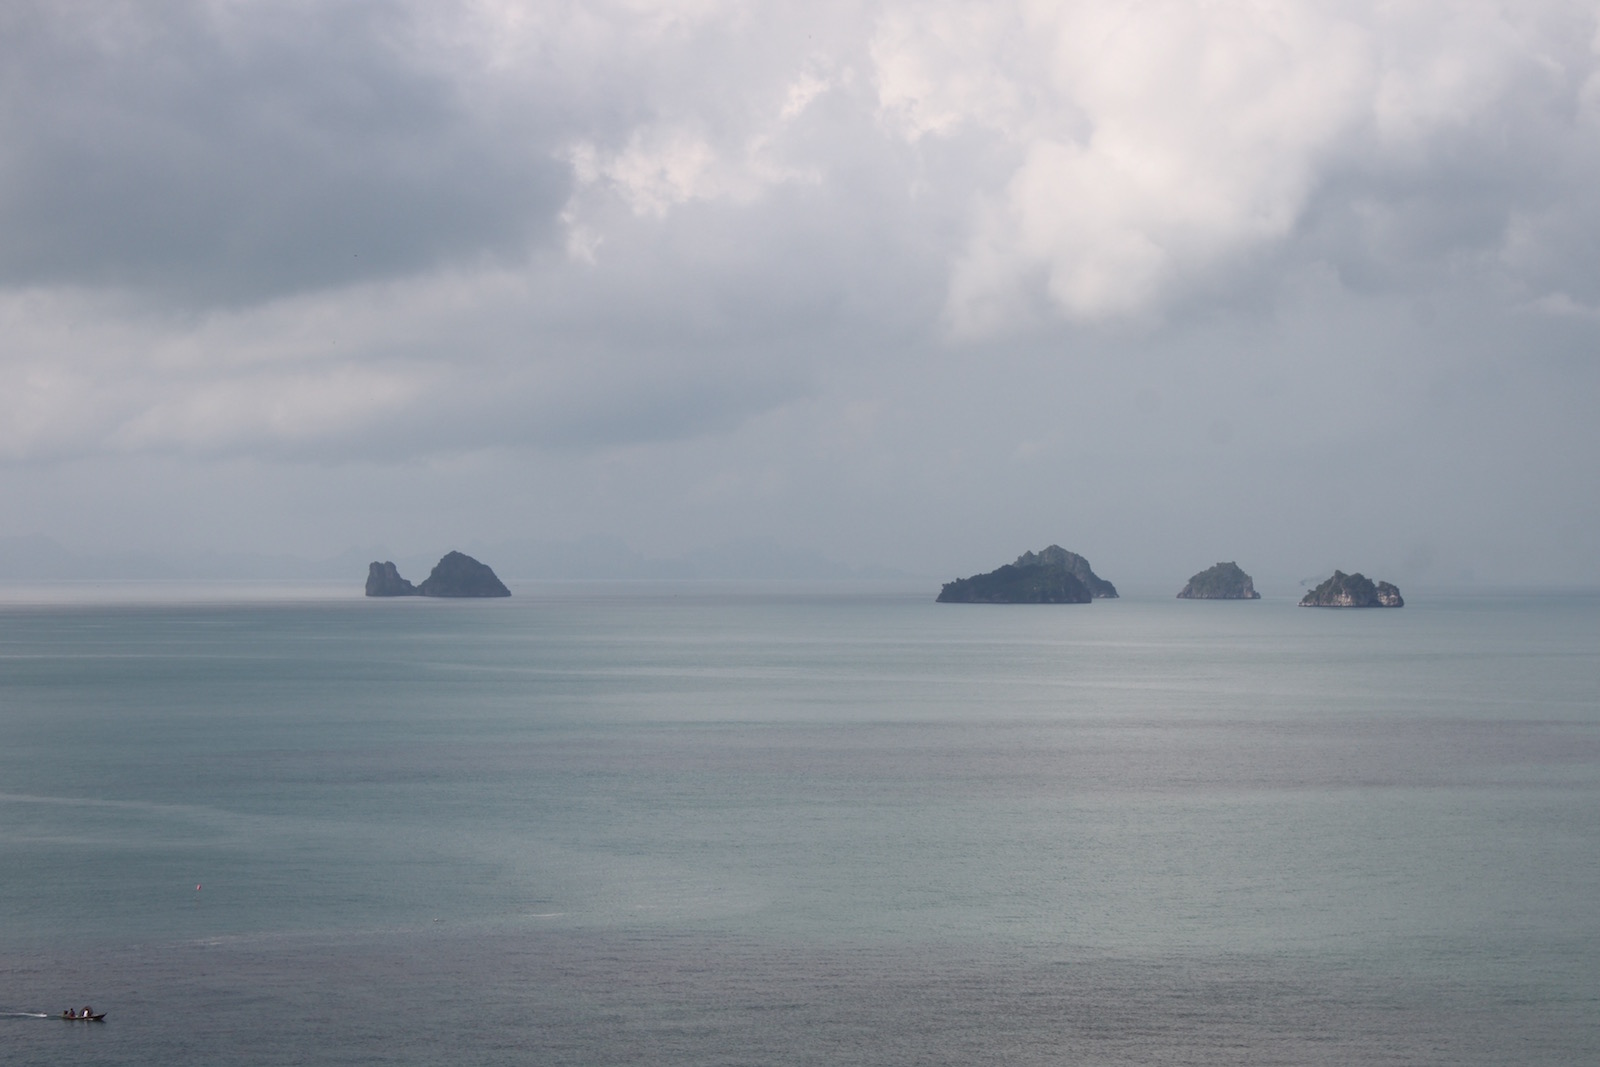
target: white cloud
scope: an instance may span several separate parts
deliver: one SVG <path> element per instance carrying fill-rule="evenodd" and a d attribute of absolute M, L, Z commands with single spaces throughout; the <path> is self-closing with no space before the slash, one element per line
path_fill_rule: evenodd
<path fill-rule="evenodd" d="M 950 312 L 959 331 L 970 335 L 998 328 L 1017 291 L 1038 276 L 1053 305 L 1069 318 L 1092 319 L 1135 313 L 1155 305 L 1168 290 L 1239 254 L 1288 234 L 1309 194 L 1319 163 L 1363 122 L 1373 79 L 1371 51 L 1357 27 L 1307 6 L 1246 3 L 1191 4 L 1171 2 L 1126 6 L 1077 4 L 1048 9 L 1020 4 L 1012 37 L 1027 42 L 1022 69 L 1038 72 L 1026 95 L 1007 83 L 1003 51 L 981 46 L 953 58 L 957 71 L 942 79 L 935 56 L 951 61 L 943 23 L 932 21 L 931 44 L 915 34 L 898 33 L 890 69 L 919 68 L 925 85 L 985 85 L 979 105 L 958 112 L 959 96 L 934 109 L 916 97 L 914 135 L 951 129 L 958 120 L 989 126 L 1013 144 L 1018 162 L 1009 180 L 975 215 L 970 245 L 953 272 Z M 901 99 L 908 79 L 896 76 L 889 84 Z"/>
<path fill-rule="evenodd" d="M 1563 35 L 1573 5 L 1551 4 L 1523 16 L 1489 4 L 1363 5 L 1238 0 L 1203 4 L 1168 0 L 1139 4 L 950 4 L 891 10 L 879 23 L 872 43 L 880 110 L 888 128 L 912 143 L 979 132 L 1012 163 L 1002 186 L 975 189 L 967 244 L 952 268 L 948 312 L 959 336 L 981 336 L 1027 318 L 1035 291 L 1067 319 L 1091 321 L 1159 311 L 1164 303 L 1242 259 L 1289 241 L 1313 196 L 1331 173 L 1423 165 L 1430 140 L 1479 123 L 1492 126 L 1521 82 L 1544 80 L 1535 91 L 1561 96 Z"/>
<path fill-rule="evenodd" d="M 834 80 L 804 68 L 786 85 L 774 110 L 713 134 L 698 117 L 680 121 L 664 119 L 632 128 L 622 146 L 608 150 L 592 139 L 580 139 L 563 152 L 575 179 L 575 190 L 561 217 L 568 230 L 568 251 L 574 258 L 593 263 L 603 239 L 591 218 L 604 214 L 604 197 L 617 197 L 635 216 L 662 219 L 672 210 L 691 203 L 719 201 L 740 206 L 756 201 L 773 186 L 789 183 L 817 183 L 821 176 L 816 166 L 796 166 L 785 161 L 783 134 L 817 99 L 834 87 Z"/>
<path fill-rule="evenodd" d="M 439 313 L 439 286 L 432 286 L 432 300 L 412 286 L 376 286 L 367 291 L 364 310 L 353 304 L 350 293 L 286 299 L 251 309 L 177 318 L 151 314 L 120 298 L 62 291 L 38 291 L 0 301 L 0 321 L 14 325 L 0 360 L 0 394 L 7 407 L 0 416 L 0 454 L 13 459 L 53 459 L 85 454 L 176 450 L 203 454 L 253 448 L 272 451 L 358 436 L 381 421 L 410 413 L 439 374 L 439 369 L 410 358 L 374 359 L 375 352 L 405 350 L 406 330 Z"/>
<path fill-rule="evenodd" d="M 1567 292 L 1555 292 L 1540 297 L 1530 302 L 1529 309 L 1544 314 L 1559 317 L 1565 317 L 1600 322 L 1600 305 L 1586 303 L 1576 300 Z"/>
<path fill-rule="evenodd" d="M 704 138 L 680 129 L 635 130 L 624 149 L 604 154 L 591 142 L 580 142 L 571 149 L 568 156 L 580 187 L 603 183 L 626 202 L 635 215 L 664 216 L 669 209 L 696 199 L 709 199 L 724 195 L 748 196 L 749 188 L 720 166 L 715 152 Z"/>
<path fill-rule="evenodd" d="M 956 133 L 966 125 L 976 125 L 1022 136 L 1029 121 L 1030 75 L 1038 72 L 1042 56 L 1028 46 L 1029 21 L 1015 3 L 890 5 L 876 24 L 869 48 L 874 71 L 880 112 L 887 125 L 910 140 Z"/>
<path fill-rule="evenodd" d="M 184 450 L 204 453 L 228 452 L 251 447 L 285 448 L 360 433 L 380 418 L 412 409 L 432 384 L 425 376 L 370 367 L 345 365 L 318 372 L 280 373 L 197 382 L 169 392 L 134 414 L 109 436 L 108 444 L 124 450 Z"/>
<path fill-rule="evenodd" d="M 335 8 L 242 2 L 131 9 L 81 39 L 55 14 L 9 54 L 0 221 L 11 220 L 1 265 L 0 450 L 12 457 L 181 449 L 408 456 L 505 441 L 616 443 L 736 425 L 841 366 L 930 350 L 961 360 L 1022 323 L 1067 351 L 1082 324 L 1130 318 L 1151 323 L 1198 291 L 1271 303 L 1278 279 L 1256 265 L 1329 258 L 1333 277 L 1377 276 L 1374 285 L 1453 284 L 1462 270 L 1491 278 L 1515 308 L 1591 307 L 1594 216 L 1600 41 L 1591 3 L 1317 3 L 1264 0 L 958 3 L 480 2 Z M 461 378 L 494 394 L 487 417 Z"/>

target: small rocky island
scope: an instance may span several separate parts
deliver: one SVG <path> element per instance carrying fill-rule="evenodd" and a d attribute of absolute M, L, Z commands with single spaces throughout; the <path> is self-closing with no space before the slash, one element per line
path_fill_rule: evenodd
<path fill-rule="evenodd" d="M 1303 607 L 1377 607 L 1398 608 L 1404 606 L 1404 601 L 1397 587 L 1386 581 L 1373 582 L 1359 573 L 1347 575 L 1337 569 L 1331 577 L 1306 594 L 1298 604 Z"/>
<path fill-rule="evenodd" d="M 1046 604 L 1088 603 L 1097 597 L 1117 597 L 1115 586 L 1093 574 L 1087 559 L 1053 545 L 1038 553 L 1026 552 L 1013 564 L 1004 565 L 993 571 L 946 583 L 937 598 L 940 603 Z"/>
<path fill-rule="evenodd" d="M 370 563 L 365 592 L 368 597 L 421 596 L 461 598 L 490 597 L 510 597 L 510 591 L 498 578 L 490 567 L 463 553 L 452 551 L 441 558 L 427 579 L 415 586 L 401 576 L 394 562 Z"/>
<path fill-rule="evenodd" d="M 1260 594 L 1253 588 L 1253 579 L 1234 562 L 1218 562 L 1206 570 L 1194 575 L 1176 597 L 1182 599 L 1260 599 Z"/>
<path fill-rule="evenodd" d="M 409 581 L 400 576 L 396 564 L 391 561 L 379 562 L 374 561 L 370 565 L 364 593 L 369 597 L 410 596 L 419 595 L 415 586 Z"/>

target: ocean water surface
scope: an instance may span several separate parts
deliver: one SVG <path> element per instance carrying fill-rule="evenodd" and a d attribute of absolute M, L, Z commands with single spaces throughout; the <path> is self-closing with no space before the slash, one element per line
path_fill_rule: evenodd
<path fill-rule="evenodd" d="M 0 590 L 0 1061 L 10 1065 L 457 1064 L 1588 1064 L 1600 1054 L 1600 596 L 1412 596 L 1402 611 L 1301 611 L 1288 599 L 1226 604 L 1134 597 L 1059 608 L 935 605 L 926 588 L 657 583 L 516 585 L 509 601 L 367 600 L 342 589 L 149 586 Z M 37 1017 L 87 1003 L 109 1014 L 103 1025 Z"/>

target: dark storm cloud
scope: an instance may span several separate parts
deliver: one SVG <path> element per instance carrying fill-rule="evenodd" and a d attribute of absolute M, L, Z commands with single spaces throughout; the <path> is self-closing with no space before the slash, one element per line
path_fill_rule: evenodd
<path fill-rule="evenodd" d="M 566 193 L 566 169 L 550 156 L 549 119 L 534 100 L 489 122 L 420 45 L 402 7 L 372 3 L 262 5 L 31 3 L 21 0 L 0 13 L 0 233 L 0 284 L 106 286 L 158 291 L 184 300 L 242 302 L 426 270 L 445 261 L 517 256 L 546 235 Z"/>

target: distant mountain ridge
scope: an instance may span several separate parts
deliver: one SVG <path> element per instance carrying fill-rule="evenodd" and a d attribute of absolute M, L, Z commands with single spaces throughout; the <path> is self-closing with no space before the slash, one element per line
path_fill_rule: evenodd
<path fill-rule="evenodd" d="M 387 554 L 380 549 L 353 548 L 330 557 L 313 559 L 286 554 L 232 552 L 192 549 L 147 550 L 117 549 L 98 551 L 67 547 L 45 536 L 0 537 L 0 580 L 29 582 L 76 581 L 230 581 L 339 579 L 374 557 Z"/>
<path fill-rule="evenodd" d="M 926 577 L 890 567 L 850 566 L 812 550 L 788 548 L 766 539 L 737 540 L 668 557 L 648 557 L 615 538 L 594 538 L 564 542 L 508 541 L 470 546 L 479 557 L 494 560 L 498 573 L 517 580 L 660 580 L 665 579 L 746 580 L 902 580 Z M 87 550 L 70 548 L 43 536 L 0 537 L 0 580 L 21 582 L 167 580 L 235 581 L 276 580 L 347 580 L 374 560 L 394 562 L 400 572 L 423 573 L 438 559 L 432 555 L 396 554 L 381 546 L 354 547 L 335 555 L 316 559 L 289 555 L 199 550 Z"/>

